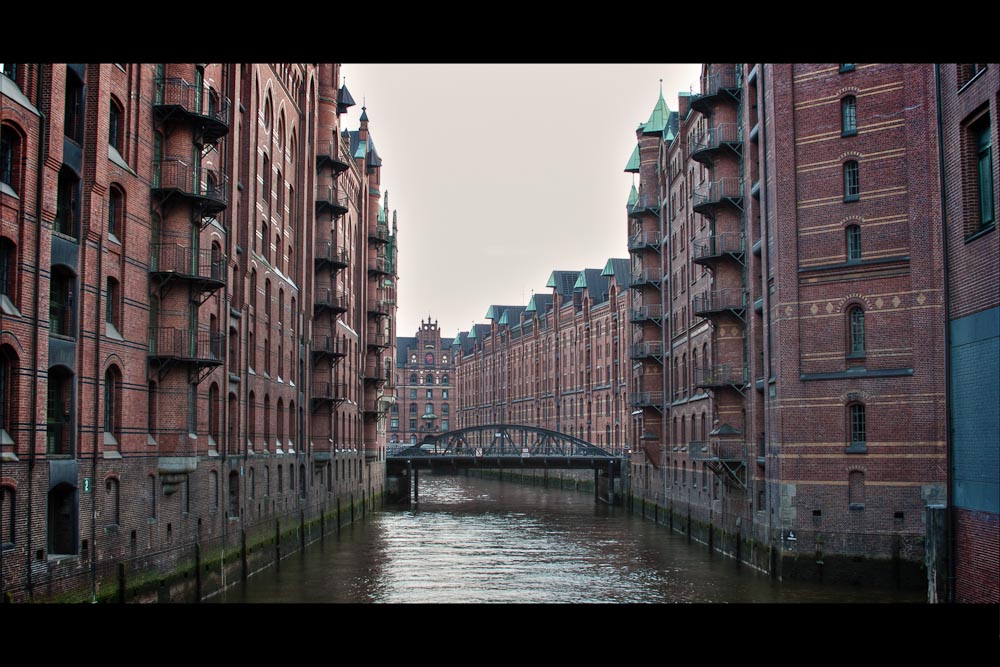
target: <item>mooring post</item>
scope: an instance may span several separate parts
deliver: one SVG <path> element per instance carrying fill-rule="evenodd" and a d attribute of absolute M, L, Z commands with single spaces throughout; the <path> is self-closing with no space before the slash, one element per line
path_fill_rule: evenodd
<path fill-rule="evenodd" d="M 613 462 L 609 461 L 608 466 L 608 501 L 609 505 L 614 505 L 614 466 Z"/>
<path fill-rule="evenodd" d="M 245 581 L 248 576 L 247 545 L 246 534 L 246 530 L 241 528 L 241 559 L 242 569 L 241 578 Z"/>
<path fill-rule="evenodd" d="M 417 469 L 413 469 L 414 502 L 419 504 L 419 493 L 418 489 L 419 479 L 419 472 Z"/>
<path fill-rule="evenodd" d="M 201 598 L 202 583 L 201 582 L 201 552 L 200 543 L 195 542 L 194 546 L 195 562 L 195 603 L 200 602 Z"/>
<path fill-rule="evenodd" d="M 119 603 L 125 603 L 126 599 L 126 570 L 124 562 L 118 562 L 118 582 L 119 586 L 118 599 Z"/>

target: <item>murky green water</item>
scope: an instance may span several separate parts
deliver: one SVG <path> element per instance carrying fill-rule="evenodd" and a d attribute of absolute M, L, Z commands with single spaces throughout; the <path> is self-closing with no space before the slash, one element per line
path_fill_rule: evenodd
<path fill-rule="evenodd" d="M 489 480 L 429 475 L 420 477 L 420 508 L 377 512 L 318 543 L 215 597 L 216 602 L 387 603 L 524 603 L 731 602 L 923 602 L 923 594 L 789 582 L 780 583 L 693 543 L 622 508 L 596 503 L 591 495 Z"/>

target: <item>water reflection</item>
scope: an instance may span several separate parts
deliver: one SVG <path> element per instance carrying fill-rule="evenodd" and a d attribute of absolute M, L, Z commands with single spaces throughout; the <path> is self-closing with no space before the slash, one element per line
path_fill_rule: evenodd
<path fill-rule="evenodd" d="M 263 602 L 504 603 L 657 602 L 862 602 L 923 601 L 920 594 L 789 582 L 778 583 L 686 539 L 624 510 L 595 502 L 592 496 L 512 483 L 457 477 L 427 475 L 420 478 L 420 507 L 369 514 L 367 521 L 344 527 L 339 538 L 329 534 L 324 545 L 315 544 L 218 597 L 219 602 Z"/>

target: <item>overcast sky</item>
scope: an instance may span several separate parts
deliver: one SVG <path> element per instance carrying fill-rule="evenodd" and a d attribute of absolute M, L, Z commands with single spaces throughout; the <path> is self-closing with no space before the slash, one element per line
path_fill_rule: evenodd
<path fill-rule="evenodd" d="M 389 207 L 398 211 L 399 239 L 398 335 L 411 337 L 427 314 L 438 320 L 445 337 L 483 321 L 490 304 L 525 305 L 534 292 L 549 292 L 545 285 L 551 271 L 602 268 L 609 257 L 628 257 L 626 204 L 633 176 L 623 171 L 636 142 L 635 128 L 648 118 L 658 98 L 661 77 L 665 101 L 671 110 L 677 110 L 677 92 L 697 90 L 700 65 L 430 65 L 346 64 L 341 68 L 348 88 L 358 104 L 348 111 L 343 127 L 357 129 L 362 104 L 366 102 L 372 136 L 382 160 L 382 190 L 389 190 Z"/>

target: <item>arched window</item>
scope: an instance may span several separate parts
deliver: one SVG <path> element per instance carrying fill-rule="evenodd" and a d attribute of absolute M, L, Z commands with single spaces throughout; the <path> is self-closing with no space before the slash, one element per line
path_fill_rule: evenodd
<path fill-rule="evenodd" d="M 863 510 L 865 506 L 865 485 L 864 472 L 855 470 L 849 472 L 849 509 L 854 510 Z"/>
<path fill-rule="evenodd" d="M 218 448 L 218 444 L 221 440 L 220 398 L 220 392 L 218 384 L 214 382 L 209 387 L 208 423 L 209 436 L 211 440 L 210 445 L 215 448 Z"/>
<path fill-rule="evenodd" d="M 19 359 L 14 349 L 9 345 L 0 346 L 0 430 L 0 444 L 14 444 L 15 426 L 18 418 L 17 384 L 15 380 L 16 374 L 19 367 Z"/>
<path fill-rule="evenodd" d="M 76 489 L 63 481 L 48 492 L 48 521 L 47 548 L 49 555 L 68 555 L 77 553 L 77 532 Z"/>
<path fill-rule="evenodd" d="M 0 550 L 15 545 L 16 531 L 15 533 L 16 521 L 16 490 L 11 486 L 0 486 Z"/>
<path fill-rule="evenodd" d="M 256 413 L 255 394 L 251 391 L 248 397 L 248 413 L 247 434 L 251 449 L 256 443 Z"/>
<path fill-rule="evenodd" d="M 22 148 L 21 136 L 10 125 L 3 125 L 0 129 L 0 183 L 9 187 L 12 192 L 16 194 L 20 192 L 20 181 Z"/>
<path fill-rule="evenodd" d="M 210 511 L 214 512 L 218 511 L 219 505 L 219 483 L 218 472 L 212 469 L 209 473 L 209 503 Z"/>
<path fill-rule="evenodd" d="M 234 470 L 229 473 L 228 480 L 228 495 L 229 501 L 228 516 L 233 517 L 239 516 L 239 475 L 238 471 Z"/>
<path fill-rule="evenodd" d="M 289 400 L 288 409 L 288 438 L 291 445 L 295 445 L 296 437 L 297 432 L 295 418 L 296 414 L 294 401 Z"/>
<path fill-rule="evenodd" d="M 118 479 L 111 477 L 106 479 L 105 490 L 105 502 L 104 506 L 105 520 L 105 524 L 110 525 L 120 525 L 120 489 Z"/>
<path fill-rule="evenodd" d="M 842 131 L 842 137 L 852 136 L 857 134 L 856 106 L 856 98 L 853 96 L 846 96 L 841 101 Z"/>
<path fill-rule="evenodd" d="M 112 277 L 107 277 L 106 282 L 105 309 L 105 317 L 107 328 L 107 333 L 114 337 L 120 337 L 120 333 L 122 329 L 121 304 L 121 293 L 119 281 Z"/>
<path fill-rule="evenodd" d="M 0 237 L 0 308 L 4 314 L 15 315 L 20 314 L 16 307 L 17 299 L 17 279 L 19 275 L 17 268 L 17 256 L 15 244 L 9 239 L 5 237 Z"/>
<path fill-rule="evenodd" d="M 112 96 L 110 101 L 109 124 L 109 145 L 115 149 L 120 155 L 123 151 L 125 130 L 124 115 L 124 109 L 118 100 Z"/>
<path fill-rule="evenodd" d="M 64 133 L 66 137 L 78 144 L 82 144 L 84 111 L 84 99 L 83 95 L 84 89 L 82 74 L 78 69 L 83 69 L 83 66 L 68 65 L 66 73 L 64 116 Z"/>
<path fill-rule="evenodd" d="M 410 376 L 409 380 L 411 384 L 417 384 L 418 382 L 417 375 L 413 372 Z"/>
<path fill-rule="evenodd" d="M 111 366 L 106 370 L 104 381 L 104 441 L 106 445 L 119 445 L 121 438 L 121 396 L 122 386 L 121 375 L 116 366 Z"/>
<path fill-rule="evenodd" d="M 864 404 L 860 403 L 853 403 L 848 406 L 849 428 L 849 449 L 856 451 L 865 451 L 867 442 L 866 427 L 866 408 Z"/>
<path fill-rule="evenodd" d="M 72 415 L 71 413 L 73 376 L 72 372 L 64 366 L 50 368 L 48 376 L 47 411 L 46 436 L 47 440 L 47 455 L 72 455 L 71 440 Z"/>
<path fill-rule="evenodd" d="M 53 224 L 53 230 L 62 234 L 73 237 L 77 237 L 77 224 L 79 217 L 79 202 L 80 180 L 76 173 L 69 167 L 63 166 L 59 172 L 57 190 L 57 201 L 55 217 Z"/>
<path fill-rule="evenodd" d="M 849 356 L 856 357 L 865 355 L 865 341 L 864 312 L 861 307 L 856 306 L 849 309 L 848 313 L 849 335 Z"/>
<path fill-rule="evenodd" d="M 859 200 L 860 196 L 859 169 L 857 161 L 852 160 L 845 163 L 843 168 L 844 176 L 844 201 L 855 201 Z"/>
<path fill-rule="evenodd" d="M 112 185 L 109 190 L 108 205 L 108 230 L 109 238 L 120 243 L 124 236 L 125 203 L 123 190 L 118 185 Z"/>
<path fill-rule="evenodd" d="M 271 432 L 271 407 L 269 395 L 265 394 L 263 405 L 264 433 L 265 446 L 268 446 L 270 442 Z"/>
<path fill-rule="evenodd" d="M 447 374 L 443 374 L 441 380 L 441 384 L 444 385 L 448 385 L 449 383 L 449 377 Z"/>
<path fill-rule="evenodd" d="M 278 445 L 281 446 L 285 443 L 284 430 L 285 424 L 283 399 L 279 396 L 276 406 L 276 413 L 277 435 Z"/>
<path fill-rule="evenodd" d="M 846 238 L 846 253 L 848 262 L 860 261 L 862 257 L 861 236 L 861 230 L 859 225 L 848 225 L 845 230 Z"/>

